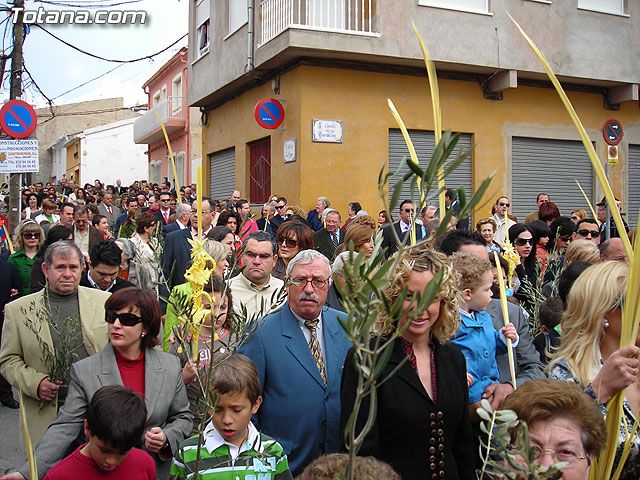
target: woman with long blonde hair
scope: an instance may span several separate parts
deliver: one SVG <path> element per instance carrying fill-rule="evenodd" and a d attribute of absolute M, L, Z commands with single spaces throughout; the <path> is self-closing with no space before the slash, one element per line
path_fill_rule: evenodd
<path fill-rule="evenodd" d="M 562 341 L 558 350 L 552 355 L 548 369 L 550 378 L 574 382 L 581 386 L 587 394 L 599 402 L 602 413 L 606 414 L 606 402 L 615 394 L 625 389 L 624 418 L 621 424 L 619 456 L 624 445 L 625 423 L 630 426 L 635 422 L 635 413 L 640 409 L 640 389 L 638 377 L 640 362 L 637 358 L 639 352 L 640 338 L 636 336 L 635 345 L 619 348 L 622 324 L 622 309 L 629 270 L 628 266 L 621 262 L 608 261 L 587 268 L 573 284 L 567 299 L 567 308 L 561 321 Z M 640 434 L 635 434 L 631 451 L 620 478 L 637 480 L 640 476 Z"/>
<path fill-rule="evenodd" d="M 436 252 L 424 242 L 403 252 L 386 288 L 385 297 L 391 305 L 398 299 L 406 286 L 407 294 L 397 318 L 388 318 L 384 313 L 378 316 L 376 328 L 378 334 L 386 337 L 398 329 L 402 335 L 393 342 L 391 356 L 380 378 L 391 377 L 377 388 L 377 409 L 374 423 L 359 452 L 359 456 L 372 456 L 388 463 L 404 478 L 474 479 L 474 458 L 476 454 L 469 418 L 465 360 L 458 347 L 448 340 L 457 330 L 459 323 L 459 277 L 444 254 Z M 353 408 L 359 377 L 352 348 L 348 353 L 343 373 L 341 392 L 341 432 L 345 429 Z M 431 280 L 442 270 L 443 276 L 438 295 L 433 302 L 419 311 L 416 292 L 422 294 Z M 358 435 L 369 414 L 369 395 L 362 402 L 356 423 Z"/>

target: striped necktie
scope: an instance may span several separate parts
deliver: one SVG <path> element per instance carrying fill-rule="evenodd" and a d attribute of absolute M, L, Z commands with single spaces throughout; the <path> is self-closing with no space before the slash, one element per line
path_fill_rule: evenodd
<path fill-rule="evenodd" d="M 339 246 L 338 245 L 338 234 L 336 233 L 332 233 L 334 234 L 329 234 L 331 235 L 331 239 L 334 246 L 335 247 Z"/>
<path fill-rule="evenodd" d="M 311 336 L 309 343 L 310 349 L 320 373 L 320 375 L 325 385 L 327 384 L 325 366 L 324 361 L 319 343 L 317 338 L 316 331 L 319 319 L 313 320 L 305 320 L 304 325 L 310 330 Z"/>

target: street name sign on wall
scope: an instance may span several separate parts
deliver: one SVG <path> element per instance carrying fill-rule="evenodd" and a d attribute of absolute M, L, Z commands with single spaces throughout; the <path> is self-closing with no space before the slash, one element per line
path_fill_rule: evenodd
<path fill-rule="evenodd" d="M 37 116 L 32 106 L 21 100 L 10 100 L 4 104 L 0 110 L 0 125 L 4 133 L 12 138 L 23 139 L 29 137 L 35 130 L 37 123 Z"/>
<path fill-rule="evenodd" d="M 284 110 L 282 104 L 277 99 L 271 98 L 264 98 L 257 103 L 254 110 L 254 116 L 258 124 L 265 129 L 276 129 L 281 125 L 284 119 Z"/>
<path fill-rule="evenodd" d="M 312 119 L 312 142 L 335 143 L 343 143 L 343 125 L 342 121 L 336 120 L 330 120 Z"/>
<path fill-rule="evenodd" d="M 622 125 L 616 120 L 611 119 L 606 122 L 603 128 L 603 136 L 605 141 L 610 145 L 618 145 L 621 141 L 623 134 Z"/>
<path fill-rule="evenodd" d="M 38 150 L 38 139 L 26 139 L 24 140 L 0 140 L 0 173 L 26 173 L 39 171 Z"/>

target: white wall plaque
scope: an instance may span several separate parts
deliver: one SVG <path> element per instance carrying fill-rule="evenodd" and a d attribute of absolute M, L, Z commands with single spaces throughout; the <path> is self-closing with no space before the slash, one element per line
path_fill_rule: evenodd
<path fill-rule="evenodd" d="M 312 119 L 312 142 L 341 143 L 343 142 L 343 122 L 336 120 L 328 120 Z"/>
<path fill-rule="evenodd" d="M 284 163 L 296 162 L 296 139 L 291 139 L 284 142 Z"/>

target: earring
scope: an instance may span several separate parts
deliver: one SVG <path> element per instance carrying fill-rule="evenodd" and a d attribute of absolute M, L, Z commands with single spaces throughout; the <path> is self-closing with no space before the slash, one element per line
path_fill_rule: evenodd
<path fill-rule="evenodd" d="M 145 333 L 142 333 L 141 336 L 142 339 L 145 335 Z"/>
<path fill-rule="evenodd" d="M 605 319 L 604 322 L 604 327 L 607 328 L 610 326 L 610 325 L 607 319 Z"/>

